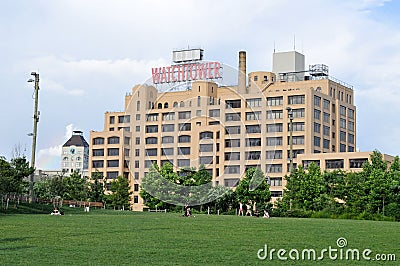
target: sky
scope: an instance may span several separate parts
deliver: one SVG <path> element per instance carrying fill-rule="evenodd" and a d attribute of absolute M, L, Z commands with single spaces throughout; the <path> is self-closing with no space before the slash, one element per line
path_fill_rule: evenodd
<path fill-rule="evenodd" d="M 186 0 L 117 0 L 113 1 L 97 0 L 38 0 L 34 1 L 22 0 L 7 1 L 1 0 L 0 5 L 0 155 L 10 160 L 17 149 L 30 160 L 32 140 L 27 134 L 33 131 L 33 83 L 26 82 L 34 71 L 40 74 L 39 108 L 41 114 L 38 131 L 36 163 L 37 168 L 46 170 L 61 169 L 61 146 L 71 135 L 73 130 L 82 130 L 87 141 L 91 130 L 103 131 L 104 111 L 123 111 L 125 94 L 136 84 L 140 84 L 151 78 L 151 68 L 171 64 L 172 50 L 190 47 L 202 47 L 205 59 L 218 61 L 237 68 L 238 52 L 244 49 L 247 53 L 247 71 L 272 71 L 272 51 L 282 52 L 295 49 L 305 54 L 306 64 L 328 64 L 330 75 L 354 86 L 355 102 L 357 109 L 357 148 L 361 151 L 377 150 L 392 155 L 400 155 L 400 103 L 400 26 L 400 1 L 374 0 L 309 0 L 304 1 L 274 0 L 219 1 L 211 0 L 196 1 Z"/>

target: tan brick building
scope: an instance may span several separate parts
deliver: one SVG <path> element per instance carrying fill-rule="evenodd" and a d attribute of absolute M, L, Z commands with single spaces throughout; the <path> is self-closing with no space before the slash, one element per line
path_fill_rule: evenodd
<path fill-rule="evenodd" d="M 198 167 L 202 163 L 212 175 L 214 183 L 230 187 L 234 187 L 247 168 L 257 166 L 269 176 L 273 198 L 281 196 L 285 183 L 284 177 L 289 171 L 289 121 L 287 107 L 291 107 L 293 114 L 293 145 L 294 163 L 306 160 L 308 155 L 318 159 L 318 154 L 354 152 L 356 148 L 356 111 L 352 87 L 329 76 L 326 65 L 313 65 L 306 71 L 304 65 L 304 56 L 296 52 L 274 53 L 274 68 L 280 72 L 259 71 L 246 74 L 246 54 L 240 51 L 239 58 L 238 86 L 219 86 L 216 82 L 200 80 L 192 82 L 189 90 L 160 92 L 152 85 L 138 85 L 132 88 L 132 92 L 125 96 L 124 112 L 105 112 L 103 132 L 90 132 L 90 150 L 89 173 L 100 171 L 109 181 L 121 174 L 130 180 L 134 193 L 133 210 L 143 209 L 143 202 L 139 196 L 140 182 L 153 161 L 160 165 L 166 162 L 171 162 L 177 170 L 183 167 Z"/>

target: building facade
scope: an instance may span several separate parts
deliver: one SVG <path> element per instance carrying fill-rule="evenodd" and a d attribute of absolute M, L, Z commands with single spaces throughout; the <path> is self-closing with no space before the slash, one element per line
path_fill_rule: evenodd
<path fill-rule="evenodd" d="M 203 164 L 213 177 L 213 183 L 234 188 L 249 167 L 258 167 L 270 177 L 272 197 L 280 197 L 285 186 L 284 176 L 289 172 L 290 128 L 287 107 L 291 108 L 293 114 L 292 135 L 293 162 L 298 163 L 297 157 L 312 154 L 354 152 L 356 145 L 356 111 L 352 87 L 329 76 L 325 65 L 314 65 L 305 71 L 304 64 L 304 56 L 296 52 L 274 54 L 274 67 L 277 72 L 258 71 L 246 74 L 246 52 L 239 52 L 238 86 L 219 86 L 216 82 L 201 80 L 193 81 L 189 90 L 160 92 L 152 85 L 137 85 L 132 88 L 132 92 L 125 96 L 124 112 L 105 112 L 103 132 L 90 132 L 91 146 L 89 168 L 89 174 L 98 171 L 110 181 L 120 174 L 129 179 L 133 190 L 133 210 L 141 210 L 144 204 L 139 195 L 141 179 L 145 176 L 153 162 L 159 165 L 170 162 L 176 170 L 186 167 L 198 167 Z"/>
<path fill-rule="evenodd" d="M 83 136 L 83 131 L 73 131 L 71 138 L 62 146 L 62 165 L 61 169 L 62 173 L 69 175 L 75 171 L 83 176 L 88 176 L 89 151 L 89 145 L 86 141 Z"/>

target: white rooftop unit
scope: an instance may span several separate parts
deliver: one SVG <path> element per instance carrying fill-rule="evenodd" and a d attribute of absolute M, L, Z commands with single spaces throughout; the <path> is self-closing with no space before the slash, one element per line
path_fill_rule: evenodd
<path fill-rule="evenodd" d="M 203 54 L 204 50 L 202 49 L 185 49 L 183 50 L 177 50 L 173 51 L 173 58 L 172 58 L 174 63 L 188 62 L 193 61 L 199 61 L 203 59 Z"/>
<path fill-rule="evenodd" d="M 273 53 L 273 63 L 272 72 L 279 76 L 280 73 L 295 73 L 295 75 L 290 75 L 296 80 L 290 80 L 293 81 L 304 80 L 305 63 L 305 59 L 304 55 L 296 51 L 291 51 L 287 52 L 283 52 Z"/>

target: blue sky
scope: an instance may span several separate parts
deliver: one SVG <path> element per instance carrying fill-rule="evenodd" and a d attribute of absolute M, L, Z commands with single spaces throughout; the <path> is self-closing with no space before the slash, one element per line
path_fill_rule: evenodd
<path fill-rule="evenodd" d="M 296 49 L 306 55 L 306 65 L 318 63 L 328 64 L 331 75 L 354 86 L 357 109 L 357 147 L 364 152 L 375 149 L 394 155 L 399 155 L 400 132 L 399 115 L 400 45 L 400 5 L 398 1 L 361 0 L 343 1 L 330 0 L 318 1 L 254 1 L 177 1 L 120 1 L 91 0 L 81 1 L 31 1 L 0 1 L 0 75 L 1 79 L 0 100 L 0 118 L 3 126 L 0 132 L 0 155 L 10 159 L 14 145 L 20 145 L 29 159 L 31 152 L 31 137 L 26 135 L 32 131 L 33 85 L 26 82 L 33 70 L 41 74 L 39 102 L 41 113 L 38 136 L 37 167 L 44 169 L 60 169 L 60 147 L 70 135 L 73 129 L 81 129 L 88 140 L 90 130 L 102 130 L 104 111 L 122 111 L 125 93 L 130 91 L 132 86 L 146 81 L 151 75 L 151 67 L 170 64 L 172 49 L 190 46 L 204 48 L 206 59 L 219 61 L 236 68 L 238 51 L 246 49 L 248 71 L 271 70 L 274 43 L 277 51 L 293 50 L 293 36 L 296 35 Z"/>

